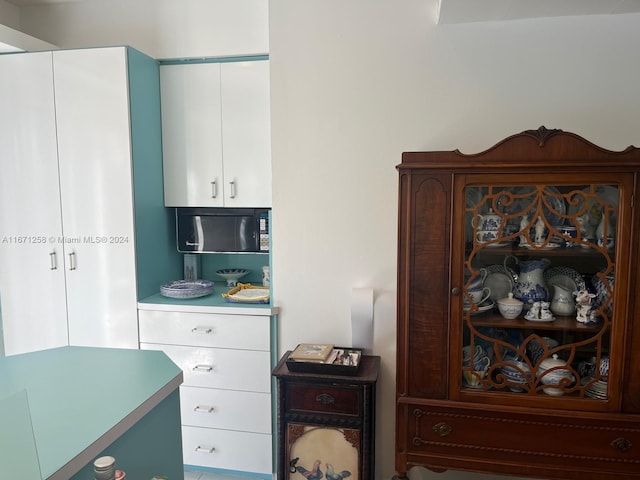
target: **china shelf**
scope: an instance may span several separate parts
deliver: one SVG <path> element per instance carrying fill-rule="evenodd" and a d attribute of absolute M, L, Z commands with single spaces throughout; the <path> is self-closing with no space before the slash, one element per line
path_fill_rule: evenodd
<path fill-rule="evenodd" d="M 583 324 L 577 321 L 575 317 L 563 316 L 557 316 L 556 320 L 548 322 L 526 320 L 525 318 L 507 319 L 498 314 L 486 312 L 488 313 L 476 315 L 471 317 L 471 324 L 476 327 L 491 327 L 510 328 L 538 330 L 575 331 L 596 332 L 602 328 L 604 322 L 600 321 L 595 323 L 587 324 Z"/>

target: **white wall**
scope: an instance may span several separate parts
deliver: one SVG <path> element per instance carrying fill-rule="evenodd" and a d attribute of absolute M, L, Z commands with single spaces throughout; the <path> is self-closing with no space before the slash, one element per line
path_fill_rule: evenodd
<path fill-rule="evenodd" d="M 383 360 L 377 431 L 377 478 L 389 479 L 394 470 L 394 388 L 397 173 L 395 167 L 403 151 L 460 149 L 468 153 L 484 150 L 508 135 L 543 125 L 575 132 L 605 147 L 620 149 L 640 142 L 640 64 L 636 46 L 640 44 L 640 15 L 583 17 L 459 25 L 435 25 L 435 1 L 350 0 L 270 0 L 270 50 L 272 81 L 272 117 L 275 245 L 273 256 L 276 300 L 281 306 L 281 348 L 287 348 L 301 341 L 349 342 L 350 289 L 356 285 L 375 288 L 375 351 Z M 481 479 L 477 474 L 448 473 L 440 476 L 430 472 L 424 478 Z"/>
<path fill-rule="evenodd" d="M 461 150 L 468 153 L 484 150 L 508 135 L 543 125 L 574 132 L 615 151 L 640 142 L 640 64 L 636 48 L 640 43 L 640 15 L 575 17 L 454 25 L 435 25 L 436 0 L 270 0 L 269 49 L 271 61 L 274 206 L 273 297 L 280 306 L 280 353 L 304 341 L 350 344 L 350 303 L 352 287 L 372 286 L 375 291 L 375 353 L 382 356 L 377 429 L 377 479 L 389 479 L 394 472 L 395 302 L 397 178 L 396 167 L 404 150 Z M 206 20 L 212 0 L 158 0 L 157 9 L 153 0 L 111 0 L 101 5 L 96 2 L 24 10 L 21 23 L 28 33 L 66 48 L 127 43 L 158 58 L 217 55 L 217 40 Z M 450 472 L 440 475 L 429 472 L 423 478 L 460 480 L 496 477 Z"/>

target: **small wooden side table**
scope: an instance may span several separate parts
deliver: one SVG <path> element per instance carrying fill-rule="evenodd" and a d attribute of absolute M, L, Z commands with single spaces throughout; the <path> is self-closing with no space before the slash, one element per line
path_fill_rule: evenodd
<path fill-rule="evenodd" d="M 278 441 L 277 464 L 278 480 L 341 480 L 348 477 L 352 480 L 374 480 L 375 417 L 376 385 L 380 364 L 380 356 L 363 355 L 357 374 L 350 376 L 292 372 L 287 367 L 286 360 L 292 351 L 287 351 L 274 369 L 272 374 L 277 378 L 278 416 Z"/>

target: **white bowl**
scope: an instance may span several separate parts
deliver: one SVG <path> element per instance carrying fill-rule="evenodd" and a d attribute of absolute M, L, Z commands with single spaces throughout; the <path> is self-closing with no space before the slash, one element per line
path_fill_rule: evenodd
<path fill-rule="evenodd" d="M 497 301 L 499 310 L 501 314 L 504 318 L 510 319 L 514 319 L 519 316 L 523 309 L 523 302 L 517 299 L 513 298 L 513 293 L 509 292 L 507 298 L 499 299 Z"/>
<path fill-rule="evenodd" d="M 248 273 L 250 271 L 243 269 L 223 269 L 215 271 L 217 275 L 223 278 L 227 281 L 227 287 L 234 287 L 237 285 L 237 281 Z"/>

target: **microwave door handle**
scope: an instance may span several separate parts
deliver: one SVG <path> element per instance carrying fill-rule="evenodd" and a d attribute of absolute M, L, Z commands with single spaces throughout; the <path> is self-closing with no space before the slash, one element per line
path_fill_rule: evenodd
<path fill-rule="evenodd" d="M 196 216 L 195 219 L 196 241 L 197 247 L 196 251 L 204 251 L 204 241 L 205 241 L 203 228 L 202 225 L 201 216 Z"/>

